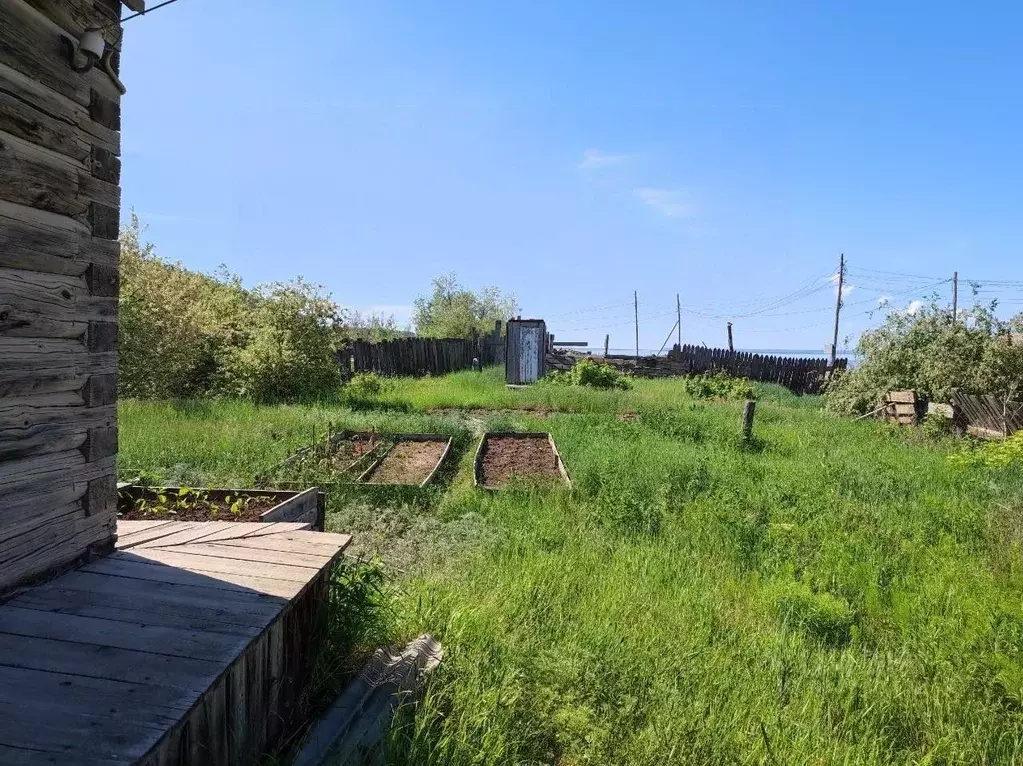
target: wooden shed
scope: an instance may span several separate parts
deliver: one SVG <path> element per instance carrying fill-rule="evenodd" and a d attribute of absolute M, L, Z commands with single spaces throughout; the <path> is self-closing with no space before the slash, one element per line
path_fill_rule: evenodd
<path fill-rule="evenodd" d="M 515 385 L 534 383 L 546 373 L 545 357 L 548 343 L 545 321 L 541 319 L 517 319 L 508 320 L 506 327 L 506 383 Z"/>
<path fill-rule="evenodd" d="M 0 764 L 104 763 L 187 764 L 251 764 L 297 731 L 308 703 L 317 633 L 335 565 L 351 537 L 309 530 L 309 523 L 117 521 L 116 419 L 121 141 L 119 59 L 121 0 L 0 0 L 0 659 Z M 91 59 L 78 48 L 83 39 L 102 53 Z M 123 0 L 129 11 L 142 10 L 142 0 Z"/>

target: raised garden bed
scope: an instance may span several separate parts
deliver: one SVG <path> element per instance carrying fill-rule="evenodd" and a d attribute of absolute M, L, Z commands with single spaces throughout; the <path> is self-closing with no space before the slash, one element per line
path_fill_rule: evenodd
<path fill-rule="evenodd" d="M 223 521 L 254 522 L 290 522 L 309 523 L 312 529 L 323 531 L 324 526 L 325 496 L 314 487 L 300 492 L 268 489 L 223 489 L 164 487 L 153 487 L 131 484 L 118 484 L 118 518 L 126 520 Z"/>
<path fill-rule="evenodd" d="M 394 441 L 387 451 L 380 454 L 359 478 L 360 482 L 367 484 L 424 486 L 432 480 L 451 449 L 452 438 L 443 435 L 431 434 L 395 434 L 387 436 Z"/>
<path fill-rule="evenodd" d="M 376 458 L 388 450 L 394 443 L 394 435 L 372 432 L 360 432 L 344 431 L 332 434 L 322 442 L 300 449 L 272 468 L 256 481 L 271 481 L 279 475 L 308 464 L 333 473 L 358 475 Z"/>
<path fill-rule="evenodd" d="M 550 433 L 487 432 L 482 438 L 475 457 L 474 476 L 475 485 L 490 490 L 495 490 L 516 479 L 528 479 L 554 482 L 571 485 L 570 478 Z"/>

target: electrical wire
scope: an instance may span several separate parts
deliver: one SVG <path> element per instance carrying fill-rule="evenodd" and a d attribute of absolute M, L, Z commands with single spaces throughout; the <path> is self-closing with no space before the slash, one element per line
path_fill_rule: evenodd
<path fill-rule="evenodd" d="M 105 29 L 115 25 L 119 25 L 129 20 L 152 13 L 154 11 L 174 3 L 178 0 L 165 0 L 165 1 L 139 12 L 137 12 L 126 17 L 112 21 L 101 28 Z"/>

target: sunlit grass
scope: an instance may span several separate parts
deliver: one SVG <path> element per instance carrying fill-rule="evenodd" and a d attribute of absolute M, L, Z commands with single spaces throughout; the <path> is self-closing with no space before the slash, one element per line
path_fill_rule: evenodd
<path fill-rule="evenodd" d="M 184 465 L 210 481 L 251 477 L 327 427 L 438 430 L 453 434 L 461 445 L 441 486 L 425 492 L 375 496 L 354 490 L 330 496 L 332 528 L 351 528 L 398 564 L 397 638 L 430 631 L 442 639 L 446 660 L 411 722 L 392 733 L 391 761 L 410 764 L 927 763 L 1019 763 L 1023 757 L 1023 482 L 1019 469 L 952 468 L 947 458 L 957 447 L 875 423 L 841 420 L 819 413 L 819 401 L 768 387 L 761 396 L 752 445 L 739 441 L 740 402 L 695 402 L 684 397 L 674 381 L 638 381 L 630 392 L 606 392 L 543 386 L 521 390 L 505 388 L 498 370 L 387 383 L 378 409 L 354 411 L 336 406 L 259 408 L 237 403 L 194 408 L 126 402 L 121 407 L 122 462 L 149 469 Z M 551 430 L 573 479 L 573 489 L 480 492 L 471 485 L 472 450 L 479 429 L 497 427 Z M 482 415 L 482 422 L 423 414 L 423 408 L 518 409 L 528 405 L 552 411 L 548 417 L 529 412 Z M 638 421 L 621 421 L 619 412 L 638 412 Z"/>

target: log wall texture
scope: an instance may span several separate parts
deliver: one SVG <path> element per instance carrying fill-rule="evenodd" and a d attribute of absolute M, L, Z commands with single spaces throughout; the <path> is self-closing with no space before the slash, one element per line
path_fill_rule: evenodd
<path fill-rule="evenodd" d="M 121 16 L 120 0 L 0 0 L 0 592 L 113 545 L 116 516 L 116 368 L 120 187 L 120 92 L 99 66 L 83 74 L 72 71 L 62 35 L 77 40 L 86 28 L 106 26 Z M 117 24 L 105 28 L 108 43 L 120 38 Z"/>

